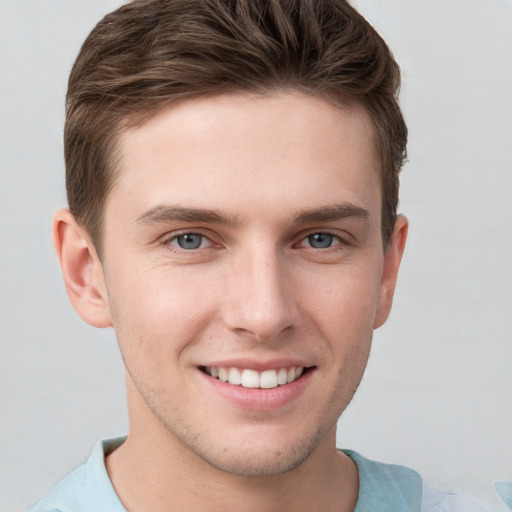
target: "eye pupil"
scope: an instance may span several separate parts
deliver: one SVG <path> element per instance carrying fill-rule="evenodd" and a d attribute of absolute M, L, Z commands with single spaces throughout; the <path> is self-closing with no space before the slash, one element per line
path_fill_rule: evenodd
<path fill-rule="evenodd" d="M 180 248 L 185 249 L 196 249 L 200 247 L 202 242 L 202 235 L 191 233 L 187 233 L 177 237 L 176 240 Z"/>
<path fill-rule="evenodd" d="M 333 235 L 325 233 L 316 233 L 308 236 L 308 241 L 312 248 L 327 248 L 331 246 L 333 242 Z"/>

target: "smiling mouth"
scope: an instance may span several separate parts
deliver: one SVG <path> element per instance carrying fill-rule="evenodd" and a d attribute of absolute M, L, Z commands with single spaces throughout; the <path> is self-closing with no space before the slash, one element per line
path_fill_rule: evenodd
<path fill-rule="evenodd" d="M 234 367 L 220 367 L 211 366 L 207 367 L 201 367 L 202 371 L 211 377 L 230 384 L 247 388 L 260 389 L 270 389 L 292 383 L 301 377 L 301 376 L 310 369 L 306 367 L 292 367 L 271 369 L 260 372 L 252 369 L 242 369 Z"/>

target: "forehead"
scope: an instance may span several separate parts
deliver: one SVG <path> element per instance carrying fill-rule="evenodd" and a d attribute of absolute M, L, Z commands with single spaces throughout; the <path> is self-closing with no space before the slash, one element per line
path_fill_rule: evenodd
<path fill-rule="evenodd" d="M 313 208 L 318 205 L 343 202 L 360 203 L 365 208 L 380 211 L 380 183 L 373 145 L 373 131 L 372 124 L 364 108 L 356 104 L 337 106 L 323 98 L 288 92 L 269 96 L 225 95 L 215 97 L 188 99 L 165 108 L 143 125 L 123 132 L 119 141 L 120 173 L 107 202 L 106 216 L 114 204 L 118 210 L 128 199 L 134 216 L 156 205 L 170 203 L 196 207 L 234 210 L 237 215 L 278 204 L 283 208 L 294 209 Z"/>

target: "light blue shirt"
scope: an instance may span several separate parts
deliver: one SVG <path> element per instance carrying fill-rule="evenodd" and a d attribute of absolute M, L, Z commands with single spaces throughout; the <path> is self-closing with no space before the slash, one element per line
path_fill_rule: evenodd
<path fill-rule="evenodd" d="M 355 512 L 474 512 L 482 510 L 466 502 L 459 502 L 455 496 L 426 489 L 419 474 L 411 469 L 402 466 L 379 463 L 365 458 L 354 451 L 343 450 L 356 463 L 359 474 L 359 493 Z M 125 436 L 98 442 L 88 460 L 63 479 L 39 502 L 26 512 L 126 512 L 114 490 L 106 470 L 104 461 L 105 455 L 113 451 L 124 442 Z"/>

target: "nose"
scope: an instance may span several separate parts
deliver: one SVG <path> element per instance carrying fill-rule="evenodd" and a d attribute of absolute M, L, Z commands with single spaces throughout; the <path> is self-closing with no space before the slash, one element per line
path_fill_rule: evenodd
<path fill-rule="evenodd" d="M 223 314 L 224 322 L 230 330 L 256 341 L 265 341 L 278 340 L 281 335 L 292 328 L 297 317 L 290 273 L 285 261 L 273 250 L 258 250 L 238 257 L 231 270 L 227 279 L 227 286 Z"/>

